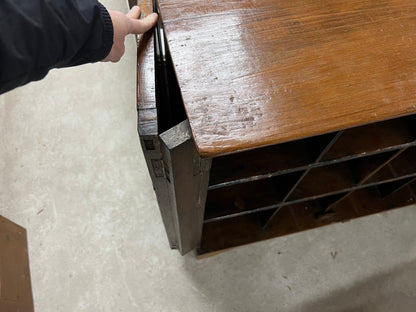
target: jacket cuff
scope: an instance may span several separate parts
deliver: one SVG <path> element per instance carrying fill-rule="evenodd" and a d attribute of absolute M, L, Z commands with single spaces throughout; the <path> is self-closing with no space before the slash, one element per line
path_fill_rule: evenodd
<path fill-rule="evenodd" d="M 112 20 L 110 15 L 106 8 L 100 3 L 98 3 L 100 8 L 102 18 L 104 26 L 103 32 L 102 37 L 103 35 L 103 47 L 102 51 L 98 57 L 97 58 L 97 59 L 102 60 L 106 57 L 107 57 L 111 50 L 113 45 L 114 36 L 114 32 Z"/>

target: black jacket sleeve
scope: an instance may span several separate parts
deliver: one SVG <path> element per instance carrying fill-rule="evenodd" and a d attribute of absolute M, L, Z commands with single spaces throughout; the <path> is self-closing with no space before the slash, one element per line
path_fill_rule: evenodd
<path fill-rule="evenodd" d="M 109 53 L 113 43 L 113 25 L 108 11 L 96 0 L 0 0 L 0 94 L 32 81 L 42 79 L 52 68 L 73 66 L 103 60 Z"/>

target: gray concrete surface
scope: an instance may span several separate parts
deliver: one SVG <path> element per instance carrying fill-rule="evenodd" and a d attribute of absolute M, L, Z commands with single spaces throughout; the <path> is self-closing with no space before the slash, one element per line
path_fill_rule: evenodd
<path fill-rule="evenodd" d="M 191 254 L 183 257 L 169 248 L 136 132 L 135 89 L 135 49 L 133 37 L 128 39 L 126 57 L 118 64 L 96 64 L 61 70 L 53 70 L 44 81 L 32 83 L 0 97 L 0 214 L 28 229 L 31 272 L 35 306 L 37 312 L 134 311 L 229 312 L 234 311 L 416 311 L 416 210 L 414 206 L 235 249 L 211 258 L 199 261 Z M 124 10 L 124 1 L 108 0 L 103 2 L 110 7 Z"/>

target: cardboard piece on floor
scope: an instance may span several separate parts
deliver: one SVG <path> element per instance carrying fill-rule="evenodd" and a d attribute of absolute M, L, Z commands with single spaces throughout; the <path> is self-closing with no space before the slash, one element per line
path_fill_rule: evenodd
<path fill-rule="evenodd" d="M 0 217 L 0 312 L 14 312 L 18 311 L 25 312 L 34 312 L 34 307 L 31 286 L 29 265 L 26 230 L 20 226 L 1 216 Z"/>

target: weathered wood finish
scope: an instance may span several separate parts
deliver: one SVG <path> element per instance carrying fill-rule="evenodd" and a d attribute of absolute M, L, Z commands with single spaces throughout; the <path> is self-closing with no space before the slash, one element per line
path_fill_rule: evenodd
<path fill-rule="evenodd" d="M 139 38 L 137 54 L 138 58 L 137 63 L 137 77 L 138 81 L 137 94 L 138 126 L 138 130 L 141 144 L 153 186 L 155 190 L 158 203 L 162 218 L 166 231 L 170 247 L 174 249 L 178 247 L 178 239 L 174 224 L 172 211 L 168 195 L 169 187 L 165 177 L 162 159 L 161 145 L 158 133 L 158 127 L 155 92 L 154 53 L 153 38 L 152 33 L 150 30 Z M 146 6 L 142 6 L 142 12 L 146 15 L 151 13 L 151 0 L 150 7 Z"/>
<path fill-rule="evenodd" d="M 240 180 L 210 189 L 207 198 L 203 233 L 199 253 L 206 254 L 252 242 L 288 234 L 395 208 L 415 202 L 416 172 L 416 142 L 414 117 L 410 116 L 344 131 L 328 135 L 334 139 L 328 141 L 327 146 L 321 145 L 322 152 L 315 151 L 315 155 L 320 154 L 308 167 L 300 163 L 299 167 L 290 169 L 283 167 L 280 171 Z M 243 163 L 245 155 L 250 163 L 253 151 L 248 151 L 221 157 L 223 167 L 228 159 L 232 167 L 238 154 L 238 164 Z M 248 172 L 245 166 L 236 166 L 234 176 L 243 176 Z M 298 144 L 309 142 L 301 139 L 290 146 L 299 151 Z M 354 143 L 341 149 L 339 142 L 349 142 Z M 339 155 L 336 159 L 325 159 L 325 155 Z M 261 149 L 255 152 L 261 157 Z M 346 154 L 345 150 L 349 150 L 353 155 Z M 283 155 L 293 154 L 289 152 Z"/>
<path fill-rule="evenodd" d="M 155 58 L 155 49 L 153 32 L 149 32 L 139 37 L 138 48 L 138 91 L 137 95 L 138 121 L 138 129 L 141 144 L 155 191 L 158 203 L 171 248 L 178 249 L 182 255 L 198 247 L 201 238 L 206 197 L 211 159 L 201 159 L 195 147 L 186 116 L 169 55 L 167 57 L 167 67 L 169 71 L 167 84 L 159 83 L 160 65 Z M 151 1 L 143 1 L 141 6 L 143 14 L 148 16 L 153 10 Z M 167 98 L 162 96 L 167 93 L 171 95 Z M 170 116 L 165 115 L 167 111 L 171 112 Z M 170 105 L 166 111 L 166 105 Z"/>
<path fill-rule="evenodd" d="M 416 38 L 416 3 L 410 0 L 318 1 L 295 0 L 291 1 L 226 1 L 220 2 L 159 0 L 169 51 L 169 81 L 165 84 L 158 79 L 160 68 L 149 33 L 140 38 L 138 54 L 138 89 L 139 133 L 167 231 L 172 244 L 183 254 L 196 247 L 199 254 L 209 254 L 236 246 L 363 216 L 413 203 L 416 199 Z M 159 114 L 167 106 L 159 106 L 165 97 L 174 99 L 169 111 L 177 114 Z M 152 1 L 142 1 L 142 11 L 146 15 L 152 11 Z M 172 87 L 173 97 L 163 95 L 164 85 Z"/>
<path fill-rule="evenodd" d="M 325 212 L 324 205 L 328 203 L 322 203 L 318 200 L 313 200 L 283 207 L 278 211 L 265 231 L 258 214 L 243 215 L 232 219 L 226 219 L 216 222 L 205 224 L 201 244 L 199 250 L 199 254 L 206 254 L 215 253 L 219 250 L 225 250 L 233 247 L 255 242 L 310 229 L 334 223 L 368 215 L 407 205 L 414 204 L 416 199 L 416 179 L 407 179 L 391 188 L 386 197 L 382 198 L 378 187 L 360 189 L 353 192 L 335 205 L 331 207 L 330 212 Z"/>
<path fill-rule="evenodd" d="M 26 230 L 1 216 L 0 217 L 0 312 L 13 312 L 17 311 L 32 312 L 34 311 L 30 277 Z"/>
<path fill-rule="evenodd" d="M 283 169 L 270 175 L 254 176 L 248 181 L 242 180 L 209 191 L 207 205 L 212 201 L 210 194 L 223 198 L 221 201 L 225 200 L 224 196 L 232 196 L 227 201 L 233 204 L 221 214 L 225 216 L 227 211 L 231 214 L 243 211 L 256 211 L 256 209 L 272 209 L 273 203 L 277 206 L 285 205 L 299 201 L 306 201 L 314 198 L 328 196 L 334 193 L 348 192 L 376 182 L 399 178 L 416 173 L 416 168 L 412 161 L 416 144 L 416 137 L 408 136 L 404 139 L 397 140 L 395 145 L 389 146 L 381 141 L 391 142 L 391 136 L 387 135 L 383 137 L 375 137 L 373 141 L 375 145 L 369 143 L 366 150 L 360 150 L 360 154 L 354 154 L 347 157 L 342 153 L 343 157 L 332 160 L 324 160 L 320 157 L 308 166 L 300 166 L 291 170 Z M 333 154 L 332 149 L 339 149 L 336 139 L 329 143 L 330 149 L 324 148 L 323 155 Z M 397 128 L 402 128 L 404 124 L 408 124 L 408 118 L 402 118 L 396 121 L 396 128 L 390 129 L 390 134 L 395 132 Z M 355 139 L 360 142 L 364 137 L 364 141 L 368 141 L 367 127 L 363 126 L 361 135 L 357 135 Z M 382 176 L 377 171 L 394 165 L 397 167 L 393 176 L 386 168 Z M 250 200 L 253 204 L 249 205 L 240 199 L 253 197 L 262 199 L 258 202 Z M 251 160 L 251 151 L 239 153 L 240 161 L 242 163 L 246 153 Z M 388 129 L 391 121 L 381 122 L 377 127 L 382 127 L 383 123 Z M 345 132 L 340 135 L 334 137 L 341 141 Z M 299 179 L 293 184 L 293 180 L 298 172 Z M 236 170 L 246 172 L 245 166 Z M 281 192 L 285 192 L 292 184 L 286 195 L 282 196 Z M 256 190 L 250 196 L 248 189 Z M 243 175 L 240 171 L 234 175 Z M 375 146 L 383 148 L 374 150 Z M 228 195 L 219 195 L 224 192 Z M 356 128 L 353 133 L 358 133 Z M 416 126 L 413 123 L 413 131 Z M 232 162 L 235 158 L 229 158 Z M 386 129 L 384 133 L 388 133 Z"/>
<path fill-rule="evenodd" d="M 273 0 L 239 1 L 159 0 L 170 48 L 188 116 L 197 147 L 201 155 L 211 157 L 226 153 L 289 141 L 404 115 L 416 112 L 416 2 L 412 0 L 335 0 L 313 1 L 307 0 L 279 1 Z"/>
<path fill-rule="evenodd" d="M 165 175 L 169 186 L 168 196 L 172 212 L 175 230 L 177 237 L 179 251 L 183 255 L 199 246 L 202 233 L 204 215 L 209 173 L 211 163 L 210 159 L 201 159 L 195 147 L 190 130 L 188 121 L 187 120 L 161 134 L 160 138 L 163 145 L 162 150 Z"/>

